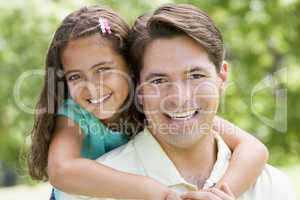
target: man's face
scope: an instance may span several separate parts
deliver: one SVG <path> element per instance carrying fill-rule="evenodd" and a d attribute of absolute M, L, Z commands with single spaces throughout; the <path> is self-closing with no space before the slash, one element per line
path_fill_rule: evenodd
<path fill-rule="evenodd" d="M 211 61 L 207 53 L 201 46 L 192 39 L 186 36 L 176 36 L 178 37 L 156 39 L 149 44 L 145 50 L 143 63 L 144 63 L 140 76 L 140 82 L 138 90 L 139 100 L 143 107 L 144 112 L 148 121 L 149 128 L 156 138 L 161 142 L 185 148 L 195 144 L 201 139 L 204 134 L 209 133 L 213 118 L 217 110 L 219 102 L 219 91 L 222 80 L 218 75 L 215 65 Z"/>

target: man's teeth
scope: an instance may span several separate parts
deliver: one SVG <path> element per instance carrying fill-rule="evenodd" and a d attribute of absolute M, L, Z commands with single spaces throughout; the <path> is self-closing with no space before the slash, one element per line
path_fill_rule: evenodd
<path fill-rule="evenodd" d="M 106 95 L 98 99 L 92 99 L 88 100 L 91 101 L 89 102 L 93 104 L 97 104 L 101 103 L 105 100 L 110 97 L 111 94 L 107 94 L 109 95 Z"/>
<path fill-rule="evenodd" d="M 174 113 L 167 113 L 168 116 L 173 119 L 181 120 L 185 120 L 189 119 L 193 117 L 197 111 L 198 110 L 193 110 L 189 111 L 182 112 L 178 113 L 180 112 Z"/>

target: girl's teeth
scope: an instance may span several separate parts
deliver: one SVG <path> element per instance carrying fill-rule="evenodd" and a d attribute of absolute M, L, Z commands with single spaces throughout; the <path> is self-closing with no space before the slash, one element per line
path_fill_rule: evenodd
<path fill-rule="evenodd" d="M 110 96 L 110 95 L 111 94 L 107 95 L 99 99 L 90 99 L 90 102 L 94 104 L 102 103 L 102 102 Z"/>

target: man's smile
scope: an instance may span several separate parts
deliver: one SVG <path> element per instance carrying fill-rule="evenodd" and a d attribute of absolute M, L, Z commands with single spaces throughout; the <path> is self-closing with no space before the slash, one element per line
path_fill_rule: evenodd
<path fill-rule="evenodd" d="M 189 110 L 180 112 L 164 112 L 164 115 L 170 119 L 174 120 L 185 121 L 183 120 L 188 120 L 194 117 L 198 114 L 200 109 L 191 109 L 193 110 Z"/>

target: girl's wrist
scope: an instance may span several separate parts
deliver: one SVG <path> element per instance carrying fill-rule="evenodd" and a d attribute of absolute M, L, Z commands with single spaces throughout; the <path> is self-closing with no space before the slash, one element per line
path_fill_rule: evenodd
<path fill-rule="evenodd" d="M 147 178 L 145 181 L 144 186 L 145 190 L 145 195 L 144 199 L 149 200 L 164 200 L 167 196 L 169 192 L 169 188 L 158 182 L 150 178 Z"/>

